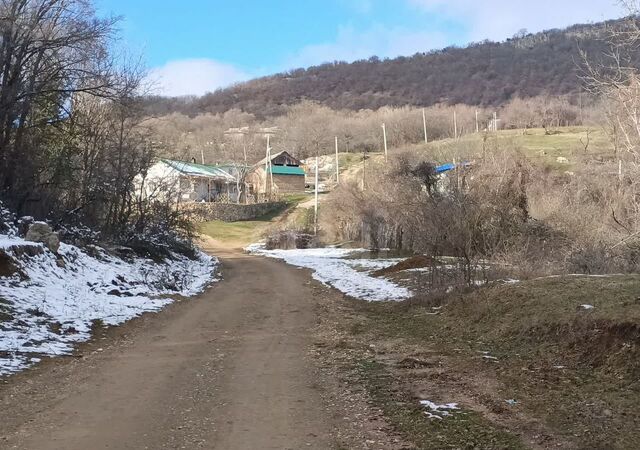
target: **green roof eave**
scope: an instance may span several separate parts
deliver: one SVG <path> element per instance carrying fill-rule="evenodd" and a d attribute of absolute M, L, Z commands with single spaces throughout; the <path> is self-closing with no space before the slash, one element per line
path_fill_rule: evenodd
<path fill-rule="evenodd" d="M 191 176 L 213 178 L 223 178 L 229 180 L 234 180 L 234 177 L 223 170 L 215 166 L 206 165 L 189 162 L 171 160 L 169 159 L 161 158 L 160 161 L 161 161 L 175 170 L 186 175 Z"/>
<path fill-rule="evenodd" d="M 271 173 L 275 175 L 286 175 L 305 176 L 305 171 L 301 167 L 295 166 L 271 166 Z"/>

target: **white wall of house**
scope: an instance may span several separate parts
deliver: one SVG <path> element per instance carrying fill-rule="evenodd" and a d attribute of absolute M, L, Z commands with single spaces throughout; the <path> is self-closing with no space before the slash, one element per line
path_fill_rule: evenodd
<path fill-rule="evenodd" d="M 143 179 L 142 175 L 138 175 L 134 181 L 138 190 L 144 198 L 156 198 L 160 200 L 177 200 L 179 189 L 180 191 L 180 178 L 179 173 L 169 166 L 162 162 L 158 162 L 150 167 L 147 172 L 146 177 Z"/>
<path fill-rule="evenodd" d="M 229 196 L 231 201 L 237 201 L 238 195 L 235 183 L 227 183 L 218 179 L 185 175 L 161 161 L 148 168 L 147 177 L 143 180 L 140 174 L 135 181 L 139 191 L 147 198 L 156 198 L 160 200 L 168 200 L 183 202 L 199 202 L 219 199 L 222 196 Z"/>

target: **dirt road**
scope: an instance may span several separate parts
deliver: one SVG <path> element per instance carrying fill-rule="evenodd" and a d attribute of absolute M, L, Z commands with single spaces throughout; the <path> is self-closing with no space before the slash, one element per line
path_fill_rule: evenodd
<path fill-rule="evenodd" d="M 10 378 L 0 389 L 0 448 L 81 450 L 92 449 L 215 449 L 330 449 L 335 447 L 333 415 L 323 400 L 323 386 L 309 354 L 311 330 L 315 323 L 312 292 L 307 274 L 276 261 L 243 255 L 240 251 L 210 249 L 222 259 L 224 280 L 197 298 L 178 302 L 159 314 L 147 316 L 122 327 L 108 331 L 104 337 L 81 347 L 82 358 L 54 359 L 29 372 Z"/>

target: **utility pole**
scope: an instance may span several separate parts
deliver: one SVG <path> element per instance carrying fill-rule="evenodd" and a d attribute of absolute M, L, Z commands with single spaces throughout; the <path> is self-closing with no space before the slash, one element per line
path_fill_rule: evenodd
<path fill-rule="evenodd" d="M 457 114 L 455 110 L 455 108 L 453 113 L 454 127 L 454 139 L 458 140 L 457 139 L 458 137 L 457 124 Z"/>
<path fill-rule="evenodd" d="M 386 126 L 383 122 L 382 127 L 383 131 L 384 147 L 385 161 L 388 160 L 388 150 L 387 141 Z"/>
<path fill-rule="evenodd" d="M 269 147 L 270 149 L 269 135 L 267 135 L 267 143 L 265 161 L 265 174 L 264 187 L 265 199 L 267 195 L 267 191 L 269 172 Z"/>
<path fill-rule="evenodd" d="M 618 162 L 618 195 L 620 195 L 623 185 L 624 176 L 623 171 L 623 163 L 621 159 L 619 159 Z"/>
<path fill-rule="evenodd" d="M 424 134 L 425 144 L 428 144 L 428 140 L 427 127 L 426 117 L 425 108 L 422 109 L 423 126 Z"/>
<path fill-rule="evenodd" d="M 336 184 L 339 184 L 339 151 L 338 142 L 338 138 L 336 135 L 335 140 L 335 144 L 336 164 Z"/>
<path fill-rule="evenodd" d="M 319 172 L 319 159 L 317 154 L 315 160 L 315 193 L 314 216 L 314 235 L 318 235 L 318 208 L 319 200 L 318 196 Z"/>
<path fill-rule="evenodd" d="M 365 191 L 366 175 L 366 149 L 363 148 L 363 162 L 362 181 L 362 191 Z"/>
<path fill-rule="evenodd" d="M 461 187 L 460 179 L 459 166 L 460 166 L 458 163 L 457 158 L 453 157 L 453 162 L 455 169 L 456 185 L 456 189 L 459 191 Z"/>
<path fill-rule="evenodd" d="M 268 154 L 269 164 L 270 190 L 269 188 L 270 196 L 269 198 L 271 201 L 272 197 L 274 184 L 273 181 L 273 171 L 272 156 L 271 152 L 272 148 L 269 144 Z M 270 140 L 269 138 L 269 142 L 270 144 Z"/>
<path fill-rule="evenodd" d="M 271 199 L 271 195 L 273 188 L 273 179 L 271 158 L 270 135 L 267 135 L 267 147 L 266 151 L 265 172 L 265 182 L 264 186 L 265 190 L 265 198 L 268 192 L 269 199 Z M 268 190 L 269 179 L 270 181 L 270 185 Z"/>
<path fill-rule="evenodd" d="M 479 126 L 478 115 L 478 111 L 476 108 L 475 113 L 475 119 L 476 129 L 476 133 L 479 133 Z"/>
<path fill-rule="evenodd" d="M 579 107 L 580 121 L 580 125 L 584 125 L 583 111 L 582 92 L 581 90 L 579 93 Z"/>
<path fill-rule="evenodd" d="M 243 152 L 245 167 L 247 164 L 246 138 L 246 134 L 244 133 L 242 134 L 243 146 Z"/>
<path fill-rule="evenodd" d="M 624 180 L 623 173 L 623 164 L 621 158 L 618 162 L 618 177 L 620 182 L 622 182 Z"/>

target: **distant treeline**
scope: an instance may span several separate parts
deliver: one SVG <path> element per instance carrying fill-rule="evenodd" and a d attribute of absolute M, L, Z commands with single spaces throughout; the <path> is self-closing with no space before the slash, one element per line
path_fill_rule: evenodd
<path fill-rule="evenodd" d="M 163 156 L 187 160 L 194 158 L 207 163 L 241 161 L 246 157 L 249 164 L 264 158 L 266 144 L 265 128 L 270 130 L 270 144 L 276 151 L 285 150 L 300 158 L 305 158 L 317 154 L 331 154 L 334 150 L 336 136 L 342 152 L 374 152 L 382 150 L 383 140 L 381 125 L 385 124 L 389 147 L 396 148 L 425 142 L 425 123 L 428 140 L 439 140 L 490 129 L 496 112 L 500 129 L 515 129 L 544 128 L 551 134 L 559 126 L 588 125 L 603 126 L 606 122 L 601 104 L 588 95 L 583 95 L 573 103 L 569 97 L 542 96 L 525 99 L 515 98 L 499 108 L 484 108 L 461 104 L 450 106 L 442 104 L 424 108 L 408 107 L 383 107 L 376 110 L 365 109 L 357 111 L 333 109 L 315 102 L 306 101 L 287 107 L 284 114 L 266 119 L 235 109 L 219 114 L 204 113 L 191 117 L 181 113 L 174 113 L 149 119 L 145 123 L 153 136 L 156 151 Z"/>
<path fill-rule="evenodd" d="M 590 56 L 604 55 L 609 48 L 604 38 L 608 29 L 618 26 L 619 20 L 590 25 L 577 25 L 561 30 L 551 30 L 535 34 L 522 32 L 502 43 L 488 42 L 473 43 L 464 48 L 451 47 L 407 57 L 382 60 L 376 57 L 351 63 L 335 62 L 305 69 L 300 69 L 254 80 L 196 98 L 149 98 L 147 106 L 149 113 L 160 116 L 176 112 L 192 116 L 205 113 L 223 113 L 232 109 L 238 109 L 262 119 L 285 114 L 288 106 L 307 100 L 315 101 L 331 108 L 353 110 L 369 109 L 373 110 L 386 106 L 429 106 L 439 104 L 463 104 L 494 108 L 516 98 L 526 98 L 544 95 L 557 96 L 577 95 L 581 91 L 580 66 L 583 51 Z"/>

